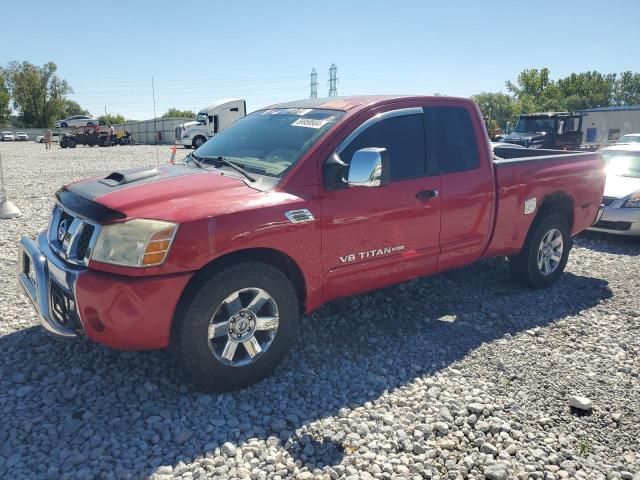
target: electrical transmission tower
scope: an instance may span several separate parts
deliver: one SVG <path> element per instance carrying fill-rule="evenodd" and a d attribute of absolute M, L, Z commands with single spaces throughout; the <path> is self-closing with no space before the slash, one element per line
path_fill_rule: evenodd
<path fill-rule="evenodd" d="M 337 96 L 337 84 L 338 80 L 337 75 L 337 67 L 333 62 L 329 70 L 329 91 L 328 96 L 330 97 Z"/>
<path fill-rule="evenodd" d="M 318 90 L 317 73 L 315 69 L 316 68 L 313 68 L 310 77 L 311 77 L 310 86 L 310 98 L 317 98 L 318 94 Z"/>

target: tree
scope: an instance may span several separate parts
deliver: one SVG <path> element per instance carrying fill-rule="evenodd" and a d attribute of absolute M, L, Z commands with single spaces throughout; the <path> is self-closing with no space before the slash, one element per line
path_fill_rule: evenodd
<path fill-rule="evenodd" d="M 64 112 L 64 96 L 74 92 L 66 80 L 61 79 L 55 74 L 57 67 L 55 63 L 49 62 L 40 67 L 27 62 L 10 62 L 5 72 L 12 99 L 12 107 L 19 112 L 19 119 L 25 126 L 42 127 L 51 125 L 56 117 L 61 117 Z"/>
<path fill-rule="evenodd" d="M 626 71 L 621 73 L 614 83 L 612 95 L 612 105 L 640 105 L 640 73 L 635 73 L 630 71 Z"/>
<path fill-rule="evenodd" d="M 189 110 L 181 110 L 174 108 L 170 108 L 167 112 L 162 115 L 163 118 L 195 118 L 195 114 L 193 111 Z"/>
<path fill-rule="evenodd" d="M 521 72 L 518 76 L 516 85 L 510 81 L 505 82 L 508 91 L 512 93 L 520 105 L 520 110 L 524 112 L 562 110 L 562 105 L 561 96 L 556 85 L 550 78 L 550 73 L 548 68 L 542 68 L 541 70 L 535 69 L 528 69 Z"/>
<path fill-rule="evenodd" d="M 64 107 L 64 112 L 61 118 L 67 118 L 71 116 L 78 115 L 90 115 L 89 111 L 84 109 L 76 102 L 72 100 L 65 99 L 63 103 Z"/>
<path fill-rule="evenodd" d="M 4 71 L 0 67 L 0 124 L 8 122 L 9 117 L 11 113 L 10 104 L 10 95 L 6 80 Z"/>
<path fill-rule="evenodd" d="M 493 129 L 498 128 L 505 129 L 507 122 L 513 122 L 519 112 L 519 106 L 512 96 L 499 92 L 483 92 L 471 97 L 478 105 L 482 113 L 488 120 L 488 128 Z"/>
<path fill-rule="evenodd" d="M 615 74 L 605 74 L 595 71 L 590 72 L 574 73 L 564 78 L 558 80 L 557 85 L 560 101 L 563 110 L 574 111 L 598 107 L 605 107 L 610 105 L 616 76 Z"/>
<path fill-rule="evenodd" d="M 101 125 L 117 124 L 121 124 L 125 123 L 125 118 L 123 115 L 119 114 L 105 114 L 107 115 L 102 115 L 98 117 L 98 120 Z"/>

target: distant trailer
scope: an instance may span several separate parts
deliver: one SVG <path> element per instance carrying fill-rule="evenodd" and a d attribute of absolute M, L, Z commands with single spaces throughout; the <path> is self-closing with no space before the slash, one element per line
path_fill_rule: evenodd
<path fill-rule="evenodd" d="M 602 147 L 616 143 L 620 137 L 627 134 L 640 133 L 640 105 L 624 106 L 607 107 L 588 109 L 577 112 L 583 115 L 583 121 L 582 125 L 583 133 L 583 147 Z"/>

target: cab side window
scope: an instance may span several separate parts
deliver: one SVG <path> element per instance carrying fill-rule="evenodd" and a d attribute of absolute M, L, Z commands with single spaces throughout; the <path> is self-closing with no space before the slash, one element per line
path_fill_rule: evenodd
<path fill-rule="evenodd" d="M 391 172 L 391 181 L 400 180 L 426 176 L 425 144 L 424 129 L 422 114 L 412 114 L 388 118 L 375 123 L 357 136 L 340 154 L 340 158 L 346 163 L 350 163 L 353 155 L 358 149 L 373 147 L 386 148 L 390 156 Z"/>
<path fill-rule="evenodd" d="M 473 170 L 479 166 L 480 162 L 474 127 L 468 110 L 463 107 L 436 106 L 424 108 L 428 158 L 434 158 L 438 167 L 438 171 L 443 174 Z"/>

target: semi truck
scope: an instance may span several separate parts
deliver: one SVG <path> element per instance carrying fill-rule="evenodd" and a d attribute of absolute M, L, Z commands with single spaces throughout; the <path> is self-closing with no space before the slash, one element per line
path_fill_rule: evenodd
<path fill-rule="evenodd" d="M 197 115 L 195 121 L 186 122 L 177 126 L 175 130 L 176 143 L 183 145 L 186 148 L 198 148 L 210 138 L 236 121 L 246 115 L 246 102 L 241 99 L 225 99 L 213 103 L 200 110 Z"/>
<path fill-rule="evenodd" d="M 57 191 L 49 227 L 34 238 L 23 237 L 19 243 L 18 279 L 47 331 L 64 338 L 86 338 L 118 350 L 170 349 L 190 380 L 204 390 L 227 391 L 249 386 L 270 374 L 286 354 L 297 333 L 300 318 L 332 300 L 463 266 L 485 257 L 507 256 L 512 277 L 529 288 L 550 287 L 562 277 L 574 236 L 598 220 L 605 181 L 604 159 L 598 154 L 500 147 L 493 153 L 479 109 L 472 100 L 449 97 L 352 96 L 342 98 L 310 99 L 270 106 L 238 120 L 188 156 L 183 164 L 121 171 L 69 184 Z"/>

